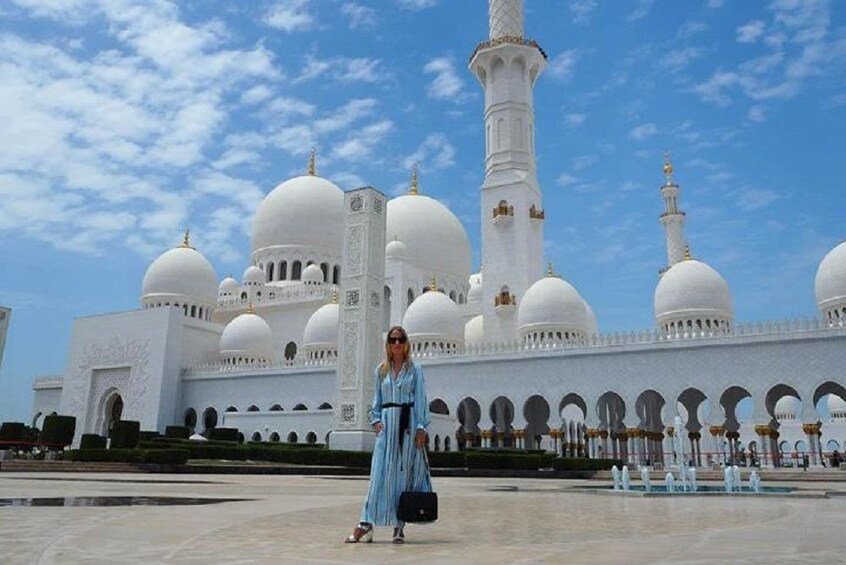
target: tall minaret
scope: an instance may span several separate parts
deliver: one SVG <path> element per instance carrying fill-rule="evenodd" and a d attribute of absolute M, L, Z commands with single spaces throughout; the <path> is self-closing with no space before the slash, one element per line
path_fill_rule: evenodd
<path fill-rule="evenodd" d="M 485 338 L 488 342 L 516 339 L 516 305 L 531 284 L 543 275 L 543 213 L 541 192 L 536 178 L 534 140 L 533 85 L 546 66 L 546 55 L 537 43 L 524 37 L 523 0 L 489 0 L 490 39 L 476 48 L 469 65 L 485 92 L 485 178 L 481 192 L 482 238 L 482 262 L 485 266 L 485 275 L 482 281 L 482 304 Z"/>
<path fill-rule="evenodd" d="M 665 205 L 665 210 L 660 217 L 660 222 L 664 226 L 666 234 L 666 243 L 668 259 L 668 265 L 661 271 L 662 273 L 677 263 L 684 260 L 686 256 L 687 243 L 684 235 L 685 213 L 679 209 L 678 199 L 679 187 L 673 179 L 674 168 L 670 160 L 669 154 L 665 152 L 663 170 L 666 180 L 661 188 L 661 192 Z"/>

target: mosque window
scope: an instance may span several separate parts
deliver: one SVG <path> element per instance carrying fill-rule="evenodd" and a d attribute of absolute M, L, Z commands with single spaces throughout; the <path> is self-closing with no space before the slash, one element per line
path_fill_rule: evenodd
<path fill-rule="evenodd" d="M 209 407 L 204 411 L 203 418 L 203 422 L 205 430 L 209 430 L 213 429 L 217 426 L 218 418 L 217 411 L 213 407 Z"/>
<path fill-rule="evenodd" d="M 534 204 L 530 208 L 529 213 L 530 219 L 541 220 L 545 220 L 545 213 L 543 209 L 538 209 Z"/>
<path fill-rule="evenodd" d="M 324 402 L 318 406 L 318 410 L 331 410 L 332 408 L 331 404 L 327 403 L 329 402 Z"/>
<path fill-rule="evenodd" d="M 465 297 L 463 293 L 460 293 L 459 296 L 459 304 L 465 304 Z"/>
<path fill-rule="evenodd" d="M 247 292 L 245 291 L 241 293 L 241 300 L 247 300 L 248 296 Z"/>
<path fill-rule="evenodd" d="M 252 405 L 248 407 L 247 412 L 258 412 L 260 411 L 258 407 L 256 405 Z"/>
<path fill-rule="evenodd" d="M 298 260 L 293 262 L 292 269 L 291 280 L 300 280 L 302 271 L 302 263 Z"/>
<path fill-rule="evenodd" d="M 311 431 L 307 434 L 306 438 L 306 442 L 309 444 L 316 444 L 317 442 L 317 437 L 315 432 Z"/>
<path fill-rule="evenodd" d="M 280 441 L 280 435 L 276 432 L 272 432 L 269 437 L 269 441 L 275 443 L 281 442 Z"/>
<path fill-rule="evenodd" d="M 261 432 L 255 431 L 251 438 L 251 442 L 255 442 L 257 443 L 262 441 L 262 437 L 260 433 Z"/>
<path fill-rule="evenodd" d="M 238 411 L 237 407 L 233 406 L 230 406 L 225 409 L 226 414 L 227 413 L 235 412 L 239 412 Z"/>
<path fill-rule="evenodd" d="M 298 439 L 297 433 L 293 431 L 288 434 L 287 438 L 287 442 L 290 443 L 297 443 Z"/>
<path fill-rule="evenodd" d="M 185 316 L 187 317 L 188 315 L 188 305 L 183 305 L 183 311 Z"/>
<path fill-rule="evenodd" d="M 275 404 L 269 408 L 269 411 L 275 412 L 278 411 L 283 411 L 283 409 L 281 405 L 277 403 L 278 404 Z"/>
<path fill-rule="evenodd" d="M 295 342 L 292 341 L 287 343 L 284 350 L 284 358 L 289 361 L 293 360 L 296 356 L 297 352 L 297 346 Z"/>
<path fill-rule="evenodd" d="M 302 403 L 298 403 L 298 404 L 294 406 L 293 410 L 296 411 L 307 411 L 308 407 L 304 404 Z"/>
<path fill-rule="evenodd" d="M 409 288 L 407 292 L 407 307 L 411 305 L 415 298 L 413 289 Z"/>
<path fill-rule="evenodd" d="M 455 291 L 450 291 L 449 296 L 450 299 L 454 302 L 456 302 L 457 298 L 457 295 Z"/>
<path fill-rule="evenodd" d="M 333 284 L 339 284 L 340 280 L 340 265 L 335 265 L 333 269 Z"/>
<path fill-rule="evenodd" d="M 280 261 L 279 265 L 278 274 L 278 279 L 281 280 L 287 280 L 287 261 Z"/>
<path fill-rule="evenodd" d="M 269 262 L 267 266 L 267 270 L 266 281 L 270 282 L 274 280 L 274 269 L 275 265 L 273 262 Z"/>
<path fill-rule="evenodd" d="M 183 420 L 184 425 L 193 431 L 196 426 L 197 420 L 197 415 L 196 411 L 192 408 L 188 408 L 185 412 Z"/>
<path fill-rule="evenodd" d="M 323 273 L 323 282 L 328 284 L 329 280 L 329 264 L 325 262 L 321 263 L 320 267 Z"/>

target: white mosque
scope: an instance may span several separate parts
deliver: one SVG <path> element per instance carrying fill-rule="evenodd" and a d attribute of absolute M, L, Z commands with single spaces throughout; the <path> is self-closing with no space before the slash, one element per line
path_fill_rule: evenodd
<path fill-rule="evenodd" d="M 545 68 L 546 56 L 539 44 L 524 37 L 523 0 L 489 0 L 490 39 L 477 46 L 469 66 L 485 93 L 485 179 L 480 192 L 483 271 L 471 274 L 471 247 L 462 223 L 448 208 L 421 192 L 415 170 L 408 194 L 387 201 L 382 329 L 400 323 L 408 330 L 416 360 L 424 366 L 432 412 L 436 415 L 430 449 L 451 451 L 465 446 L 546 448 L 568 456 L 617 456 L 634 463 L 666 463 L 672 435 L 683 434 L 695 466 L 718 465 L 728 460 L 771 466 L 795 464 L 798 455 L 808 455 L 810 465 L 823 465 L 824 453 L 845 448 L 846 431 L 846 242 L 836 246 L 820 263 L 815 280 L 819 315 L 805 320 L 735 324 L 730 287 L 714 268 L 692 256 L 684 233 L 685 217 L 669 157 L 664 161 L 660 223 L 665 227 L 668 259 L 654 294 L 655 327 L 641 332 L 602 334 L 590 305 L 542 259 L 543 228 L 546 217 L 535 169 L 533 87 Z M 318 174 L 313 153 L 306 174 L 282 182 L 265 197 L 252 220 L 252 251 L 241 279 L 219 278 L 210 262 L 188 239 L 151 263 L 141 284 L 140 309 L 75 319 L 65 373 L 34 380 L 33 423 L 52 412 L 77 416 L 77 442 L 82 433 L 104 433 L 115 418 L 139 420 L 143 429 L 163 430 L 168 425 L 186 425 L 201 433 L 215 427 L 237 427 L 248 441 L 327 442 L 336 420 L 336 373 L 339 357 L 340 278 L 350 258 L 344 255 L 344 192 Z M 671 426 L 677 414 L 685 424 L 682 431 Z"/>

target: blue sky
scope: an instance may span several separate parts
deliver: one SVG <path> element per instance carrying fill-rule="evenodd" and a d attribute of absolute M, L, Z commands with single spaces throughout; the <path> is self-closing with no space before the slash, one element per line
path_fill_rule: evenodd
<path fill-rule="evenodd" d="M 347 190 L 368 183 L 393 196 L 405 191 L 412 162 L 420 162 L 422 191 L 448 204 L 464 223 L 474 247 L 474 270 L 480 261 L 478 188 L 483 177 L 482 94 L 465 65 L 476 43 L 487 38 L 487 3 L 482 0 L 273 0 L 248 2 L 91 0 L 12 0 L 0 4 L 0 124 L 0 304 L 14 308 L 0 380 L 0 419 L 27 419 L 31 408 L 30 383 L 33 376 L 62 373 L 74 317 L 137 308 L 144 270 L 155 256 L 180 242 L 185 227 L 220 275 L 240 274 L 247 265 L 251 216 L 265 194 L 281 181 L 304 171 L 310 147 L 319 147 L 318 172 Z M 527 0 L 526 35 L 537 39 L 549 55 L 549 66 L 536 87 L 538 174 L 544 195 L 546 256 L 592 305 L 603 332 L 653 328 L 652 302 L 658 269 L 666 263 L 659 191 L 663 150 L 672 152 L 693 255 L 720 271 L 732 290 L 737 322 L 815 316 L 813 281 L 819 260 L 843 238 L 843 133 L 846 127 L 846 4 L 833 2 L 708 0 L 670 1 Z"/>

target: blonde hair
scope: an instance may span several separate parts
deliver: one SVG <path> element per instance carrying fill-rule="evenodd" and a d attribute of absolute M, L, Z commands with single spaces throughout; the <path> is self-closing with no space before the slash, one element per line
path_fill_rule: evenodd
<path fill-rule="evenodd" d="M 401 326 L 397 325 L 390 328 L 386 334 L 385 345 L 385 357 L 379 367 L 380 374 L 382 378 L 386 377 L 391 366 L 391 362 L 392 360 L 389 340 L 392 333 L 399 331 L 406 340 L 402 345 L 403 359 L 404 364 L 410 362 L 410 354 L 411 350 L 407 332 Z"/>

